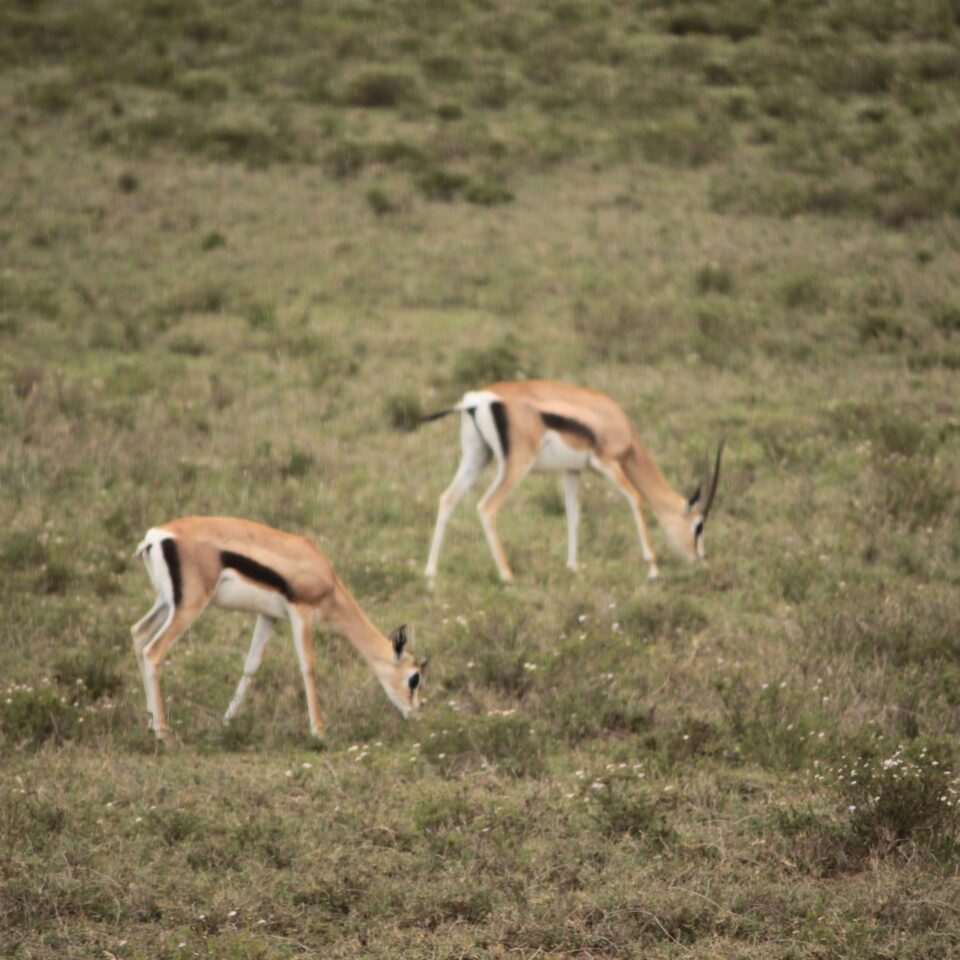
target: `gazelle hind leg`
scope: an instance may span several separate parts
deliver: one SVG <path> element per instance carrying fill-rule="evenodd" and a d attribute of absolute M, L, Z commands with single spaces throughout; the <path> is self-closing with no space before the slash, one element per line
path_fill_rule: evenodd
<path fill-rule="evenodd" d="M 257 619 L 249 651 L 246 658 L 243 674 L 223 718 L 225 723 L 231 721 L 238 711 L 244 698 L 247 689 L 262 661 L 266 646 L 273 634 L 276 621 L 272 618 L 260 614 Z"/>
<path fill-rule="evenodd" d="M 469 491 L 492 456 L 491 450 L 480 434 L 471 416 L 464 413 L 461 422 L 461 460 L 454 478 L 439 499 L 438 514 L 425 573 L 426 578 L 433 579 L 436 575 L 437 567 L 445 530 L 452 514 L 462 497 Z"/>
<path fill-rule="evenodd" d="M 511 491 L 523 478 L 533 464 L 533 456 L 522 458 L 516 450 L 505 462 L 501 461 L 497 477 L 478 504 L 477 508 L 487 540 L 497 566 L 502 581 L 510 583 L 513 579 L 513 575 L 497 532 L 495 524 L 497 513 Z"/>
<path fill-rule="evenodd" d="M 319 707 L 314 669 L 314 657 L 312 637 L 313 617 L 312 607 L 294 607 L 288 611 L 296 651 L 306 694 L 311 733 L 315 738 L 322 738 L 324 731 L 323 719 Z"/>
<path fill-rule="evenodd" d="M 163 621 L 161 617 L 165 619 L 169 617 L 167 605 L 162 598 L 158 597 L 150 611 L 132 626 L 131 631 L 136 656 L 149 707 L 150 692 L 147 684 L 144 654 L 145 647 L 159 629 Z"/>
<path fill-rule="evenodd" d="M 178 608 L 172 609 L 168 618 L 161 629 L 145 646 L 143 652 L 143 667 L 148 709 L 152 719 L 151 726 L 158 739 L 167 740 L 169 736 L 169 730 L 166 724 L 160 692 L 159 678 L 163 662 L 171 646 L 179 637 L 197 618 L 205 606 L 205 602 L 195 602 L 182 605 Z"/>
<path fill-rule="evenodd" d="M 567 566 L 573 572 L 577 572 L 577 562 L 579 511 L 578 491 L 580 482 L 580 474 L 575 471 L 566 471 L 564 475 L 564 489 L 568 539 Z"/>

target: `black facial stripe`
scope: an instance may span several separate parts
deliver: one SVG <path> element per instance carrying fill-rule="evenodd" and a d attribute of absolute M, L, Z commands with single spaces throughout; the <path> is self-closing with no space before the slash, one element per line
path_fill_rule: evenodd
<path fill-rule="evenodd" d="M 169 573 L 172 585 L 174 606 L 179 607 L 182 597 L 182 578 L 179 554 L 175 541 L 171 538 L 163 539 L 161 544 L 164 557 Z"/>
<path fill-rule="evenodd" d="M 540 416 L 544 424 L 548 428 L 578 436 L 585 440 L 593 446 L 596 442 L 596 436 L 593 430 L 587 425 L 575 419 L 558 414 L 546 412 L 541 412 Z"/>
<path fill-rule="evenodd" d="M 510 447 L 509 428 L 506 413 L 505 404 L 501 401 L 494 401 L 491 405 L 491 412 L 494 419 L 500 442 L 502 453 L 505 460 L 508 456 Z"/>
<path fill-rule="evenodd" d="M 266 566 L 251 558 L 229 551 L 221 551 L 221 562 L 225 568 L 231 568 L 248 578 L 271 588 L 279 592 L 288 600 L 294 600 L 292 588 L 284 577 L 270 567 Z"/>
<path fill-rule="evenodd" d="M 416 690 L 419 686 L 421 681 L 421 677 L 420 673 L 416 673 L 411 675 L 408 681 L 408 686 L 411 691 Z"/>

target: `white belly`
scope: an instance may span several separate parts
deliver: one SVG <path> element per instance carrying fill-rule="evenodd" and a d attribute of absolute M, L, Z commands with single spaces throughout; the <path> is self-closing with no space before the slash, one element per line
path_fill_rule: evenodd
<path fill-rule="evenodd" d="M 591 454 L 589 450 L 576 449 L 566 444 L 557 432 L 551 430 L 545 433 L 538 452 L 531 469 L 535 472 L 578 471 L 583 471 L 589 466 Z"/>
<path fill-rule="evenodd" d="M 213 605 L 224 609 L 257 613 L 276 618 L 287 618 L 287 607 L 285 599 L 282 595 L 271 589 L 257 586 L 242 578 L 231 569 L 226 569 L 222 573 L 212 600 Z"/>

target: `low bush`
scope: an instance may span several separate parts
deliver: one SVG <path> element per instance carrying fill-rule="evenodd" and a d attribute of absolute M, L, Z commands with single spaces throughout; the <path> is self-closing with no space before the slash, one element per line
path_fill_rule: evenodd
<path fill-rule="evenodd" d="M 417 87 L 414 77 L 410 74 L 400 71 L 381 68 L 367 68 L 350 79 L 347 83 L 343 98 L 346 103 L 352 106 L 371 108 L 394 108 L 416 97 Z"/>
<path fill-rule="evenodd" d="M 519 376 L 531 376 L 533 372 L 530 365 L 521 358 L 518 345 L 511 336 L 487 348 L 475 348 L 464 350 L 456 356 L 451 379 L 454 385 L 463 389 L 478 389 L 484 385 L 500 381 L 515 379 Z"/>
<path fill-rule="evenodd" d="M 409 391 L 393 394 L 386 397 L 384 403 L 384 413 L 393 429 L 404 432 L 412 431 L 418 427 L 424 415 L 421 403 L 418 395 Z"/>
<path fill-rule="evenodd" d="M 955 758 L 940 746 L 916 740 L 885 755 L 850 757 L 820 774 L 821 780 L 839 793 L 853 833 L 871 851 L 882 855 L 895 849 L 905 841 L 910 840 L 952 854 L 956 852 L 960 836 L 960 775 L 954 771 Z"/>
<path fill-rule="evenodd" d="M 424 742 L 421 752 L 423 757 L 445 776 L 460 778 L 466 771 L 488 768 L 511 777 L 540 777 L 545 771 L 545 749 L 542 737 L 532 729 L 529 718 L 519 715 L 507 713 L 498 715 L 472 716 L 468 724 L 460 724 L 436 731 Z"/>
<path fill-rule="evenodd" d="M 9 747 L 25 747 L 37 748 L 49 741 L 59 744 L 78 735 L 81 718 L 78 709 L 56 688 L 47 686 L 35 687 L 19 685 L 9 688 L 0 695 L 0 743 Z"/>
<path fill-rule="evenodd" d="M 638 779 L 635 772 L 625 770 L 605 773 L 602 777 L 583 780 L 580 794 L 586 802 L 588 814 L 598 832 L 612 841 L 627 836 L 637 837 L 652 845 L 662 849 L 671 847 L 678 839 L 664 812 L 663 795 L 655 796 Z"/>

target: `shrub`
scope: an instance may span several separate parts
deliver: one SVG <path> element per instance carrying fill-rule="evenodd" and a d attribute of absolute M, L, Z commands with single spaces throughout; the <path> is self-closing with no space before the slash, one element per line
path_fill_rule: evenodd
<path fill-rule="evenodd" d="M 247 321 L 251 329 L 272 331 L 277 328 L 277 317 L 275 307 L 271 304 L 261 302 L 257 302 L 250 307 L 247 313 Z"/>
<path fill-rule="evenodd" d="M 848 823 L 831 812 L 800 809 L 790 806 L 774 810 L 772 821 L 778 835 L 787 841 L 783 854 L 789 862 L 795 864 L 805 872 L 820 877 L 833 876 L 842 871 L 859 867 L 863 858 L 863 845 L 854 834 Z"/>
<path fill-rule="evenodd" d="M 308 475 L 313 469 L 315 465 L 315 458 L 308 452 L 293 446 L 285 462 L 280 465 L 279 469 L 280 475 L 284 478 L 294 478 L 299 479 Z"/>
<path fill-rule="evenodd" d="M 905 335 L 905 330 L 901 321 L 889 314 L 871 311 L 858 318 L 855 325 L 860 342 L 864 344 L 873 342 L 881 346 L 888 346 L 901 342 Z"/>
<path fill-rule="evenodd" d="M 473 716 L 468 725 L 444 729 L 429 739 L 429 744 L 423 748 L 423 756 L 443 774 L 457 777 L 471 767 L 493 767 L 501 773 L 511 777 L 539 777 L 545 769 L 544 750 L 541 738 L 531 729 L 529 718 L 508 714 L 493 716 Z"/>
<path fill-rule="evenodd" d="M 294 157 L 285 137 L 277 131 L 265 129 L 251 124 L 217 125 L 188 138 L 185 144 L 194 151 L 203 153 L 217 161 L 241 162 L 255 169 L 263 169 L 276 162 L 290 162 Z"/>
<path fill-rule="evenodd" d="M 475 96 L 474 101 L 477 106 L 490 109 L 501 110 L 505 109 L 509 104 L 514 92 L 510 81 L 503 70 L 492 69 L 483 72 L 477 79 L 475 86 Z"/>
<path fill-rule="evenodd" d="M 464 193 L 464 198 L 471 203 L 484 206 L 493 206 L 511 202 L 514 198 L 514 194 L 501 183 L 486 181 L 476 181 L 469 184 Z"/>
<path fill-rule="evenodd" d="M 941 304 L 935 308 L 932 317 L 932 321 L 935 327 L 944 333 L 950 335 L 954 333 L 960 333 L 960 305 L 954 304 Z"/>
<path fill-rule="evenodd" d="M 123 679 L 118 667 L 120 657 L 116 649 L 98 647 L 91 649 L 79 649 L 65 655 L 58 660 L 54 670 L 54 678 L 81 700 L 94 701 L 115 695 L 123 686 Z"/>
<path fill-rule="evenodd" d="M 369 108 L 393 108 L 406 101 L 413 99 L 416 93 L 416 84 L 413 77 L 409 74 L 397 71 L 371 67 L 355 76 L 348 82 L 344 97 L 345 101 L 350 105 Z"/>
<path fill-rule="evenodd" d="M 389 192 L 381 187 L 373 187 L 367 191 L 366 196 L 367 203 L 376 216 L 382 217 L 395 211 L 397 207 Z"/>
<path fill-rule="evenodd" d="M 62 113 L 72 106 L 74 99 L 74 90 L 64 82 L 52 80 L 29 89 L 29 100 L 32 106 L 44 112 L 55 114 Z"/>
<path fill-rule="evenodd" d="M 640 599 L 628 601 L 620 609 L 619 620 L 625 635 L 648 641 L 663 637 L 679 637 L 702 629 L 708 622 L 705 614 L 697 602 L 688 598 L 678 597 L 668 600 L 651 600 L 646 596 Z"/>
<path fill-rule="evenodd" d="M 412 431 L 418 427 L 423 417 L 423 410 L 418 396 L 410 392 L 389 395 L 384 401 L 384 411 L 392 427 L 399 431 Z"/>
<path fill-rule="evenodd" d="M 729 266 L 722 264 L 705 264 L 697 270 L 695 277 L 695 289 L 702 294 L 708 294 L 713 292 L 721 294 L 729 294 L 733 291 L 734 285 L 733 275 Z"/>
<path fill-rule="evenodd" d="M 205 234 L 201 241 L 201 249 L 205 251 L 209 251 L 221 248 L 226 246 L 226 239 L 223 234 L 218 231 L 210 231 Z"/>
<path fill-rule="evenodd" d="M 436 110 L 438 118 L 446 122 L 450 122 L 462 119 L 465 115 L 464 109 L 459 104 L 450 102 L 439 104 Z"/>
<path fill-rule="evenodd" d="M 427 199 L 448 202 L 452 201 L 456 196 L 464 191 L 470 182 L 469 177 L 464 174 L 457 173 L 440 168 L 435 168 L 417 177 L 417 185 L 421 192 Z"/>
<path fill-rule="evenodd" d="M 175 84 L 176 91 L 183 100 L 190 102 L 209 104 L 227 99 L 229 91 L 227 83 L 219 77 L 208 74 L 195 74 L 178 79 Z"/>
<path fill-rule="evenodd" d="M 363 146 L 351 141 L 339 141 L 327 152 L 323 163 L 325 171 L 335 179 L 345 179 L 356 176 L 363 168 L 366 163 L 366 152 Z"/>
<path fill-rule="evenodd" d="M 124 171 L 118 178 L 117 185 L 122 193 L 131 194 L 138 190 L 140 185 L 138 177 L 130 171 Z"/>
<path fill-rule="evenodd" d="M 922 594 L 899 597 L 864 591 L 845 595 L 831 604 L 810 613 L 807 619 L 807 632 L 813 642 L 833 651 L 851 651 L 869 663 L 883 659 L 899 672 L 911 666 L 922 666 L 937 670 L 960 660 L 960 614 L 948 599 Z"/>
<path fill-rule="evenodd" d="M 641 838 L 661 848 L 667 848 L 677 841 L 677 835 L 664 816 L 661 797 L 652 798 L 648 790 L 638 783 L 636 776 L 618 772 L 583 783 L 582 795 L 588 802 L 589 815 L 602 835 L 612 840 L 628 835 Z"/>
<path fill-rule="evenodd" d="M 172 339 L 168 344 L 168 348 L 172 353 L 184 356 L 195 357 L 202 356 L 210 352 L 210 348 L 206 342 L 190 334 L 183 334 Z"/>
<path fill-rule="evenodd" d="M 787 308 L 793 310 L 799 309 L 816 310 L 823 309 L 826 303 L 826 297 L 820 277 L 816 274 L 804 272 L 786 278 L 782 281 L 779 292 L 779 296 Z"/>
<path fill-rule="evenodd" d="M 515 341 L 509 337 L 499 343 L 486 348 L 476 348 L 463 351 L 457 355 L 454 365 L 452 380 L 455 385 L 464 388 L 477 388 L 482 385 L 515 378 L 522 373 L 527 376 L 532 374 L 528 364 L 524 364 L 519 355 Z"/>
<path fill-rule="evenodd" d="M 680 115 L 648 123 L 640 133 L 638 139 L 644 158 L 651 163 L 699 168 L 724 158 L 729 151 L 732 142 L 728 121 L 723 114 L 716 112 L 700 116 L 688 116 Z"/>
<path fill-rule="evenodd" d="M 78 731 L 79 713 L 56 689 L 48 687 L 35 688 L 27 686 L 7 690 L 5 696 L 0 699 L 0 735 L 4 741 L 12 745 L 23 745 L 38 747 L 49 740 L 59 744 L 74 737 Z"/>
<path fill-rule="evenodd" d="M 923 840 L 932 845 L 954 851 L 960 838 L 960 774 L 954 772 L 954 757 L 935 746 L 916 740 L 907 745 L 900 745 L 888 756 L 862 756 L 842 760 L 836 767 L 827 770 L 822 776 L 840 795 L 853 831 L 873 851 L 880 853 L 888 852 L 907 839 Z"/>

